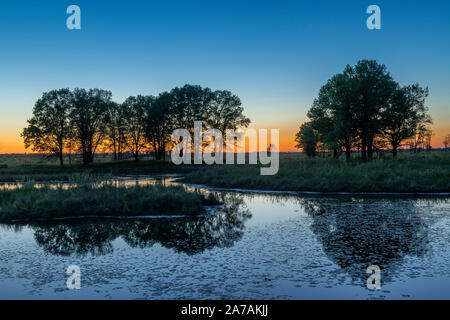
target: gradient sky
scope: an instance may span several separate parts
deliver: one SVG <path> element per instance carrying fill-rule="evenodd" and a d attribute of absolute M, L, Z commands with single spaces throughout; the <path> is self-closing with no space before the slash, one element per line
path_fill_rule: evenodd
<path fill-rule="evenodd" d="M 94 1 L 10 1 L 0 0 L 0 153 L 25 152 L 20 133 L 31 115 L 34 103 L 44 91 L 67 87 L 101 88 L 111 90 L 115 101 L 121 102 L 129 95 L 158 93 L 187 83 L 229 90 L 239 96 L 254 128 L 280 128 L 281 150 L 293 150 L 295 133 L 301 122 L 306 121 L 306 113 L 319 89 L 331 76 L 343 70 L 346 64 L 354 64 L 361 59 L 375 59 L 386 64 L 393 77 L 403 85 L 417 82 L 430 88 L 430 96 L 427 102 L 435 122 L 433 146 L 442 145 L 443 136 L 450 132 L 450 1 L 444 1 L 247 1 L 243 0 L 173 1 Z M 66 25 L 66 8 L 72 4 L 80 5 L 82 13 L 82 30 L 67 30 Z M 382 17 L 382 30 L 368 30 L 366 26 L 366 8 L 373 4 L 380 5 Z"/>

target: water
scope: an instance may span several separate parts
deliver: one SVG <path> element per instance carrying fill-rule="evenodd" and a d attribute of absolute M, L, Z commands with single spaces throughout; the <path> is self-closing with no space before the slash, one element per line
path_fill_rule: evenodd
<path fill-rule="evenodd" d="M 211 191 L 201 188 L 202 192 L 217 192 L 228 203 L 216 213 L 197 217 L 164 218 L 131 220 L 88 220 L 19 225 L 0 225 L 0 299 L 7 299 L 302 299 L 450 299 L 450 198 L 413 198 L 329 196 L 325 197 Z M 81 269 L 81 290 L 68 290 L 66 268 L 71 265 L 78 265 Z M 366 268 L 371 265 L 378 265 L 381 269 L 381 290 L 368 290 Z M 117 185 L 153 184 L 156 180 L 143 178 L 137 180 L 117 179 Z M 173 184 L 172 179 L 162 179 L 158 183 Z"/>

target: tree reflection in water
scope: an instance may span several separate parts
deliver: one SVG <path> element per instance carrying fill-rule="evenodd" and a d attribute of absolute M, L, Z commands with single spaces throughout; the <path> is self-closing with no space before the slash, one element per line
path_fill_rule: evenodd
<path fill-rule="evenodd" d="M 355 199 L 329 199 L 316 199 L 300 200 L 301 204 L 313 219 L 311 229 L 322 244 L 324 252 L 328 258 L 338 265 L 351 277 L 354 282 L 365 286 L 368 276 L 366 269 L 371 265 L 378 265 L 381 269 L 383 283 L 389 282 L 402 264 L 404 259 L 407 255 L 421 257 L 429 250 L 427 225 L 421 215 L 416 209 L 414 200 L 376 199 L 365 198 Z"/>
<path fill-rule="evenodd" d="M 217 213 L 193 217 L 168 218 L 109 221 L 82 221 L 67 223 L 56 223 L 32 225 L 36 242 L 47 252 L 58 255 L 84 254 L 102 255 L 114 252 L 112 242 L 121 236 L 129 246 L 143 248 L 152 246 L 157 243 L 167 248 L 172 248 L 177 252 L 181 252 L 191 255 L 196 254 L 215 247 L 229 247 L 242 238 L 245 227 L 245 223 L 251 216 L 250 212 L 245 207 L 242 195 L 238 195 L 221 193 L 225 205 L 219 209 Z"/>

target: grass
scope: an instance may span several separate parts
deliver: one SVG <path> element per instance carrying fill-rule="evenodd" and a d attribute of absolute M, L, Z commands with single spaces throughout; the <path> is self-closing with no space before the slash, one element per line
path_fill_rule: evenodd
<path fill-rule="evenodd" d="M 360 161 L 356 156 L 348 163 L 344 159 L 320 158 L 310 159 L 301 154 L 287 154 L 281 155 L 279 173 L 273 176 L 261 176 L 258 165 L 213 166 L 190 172 L 185 175 L 184 182 L 203 184 L 217 187 L 288 191 L 346 192 L 396 192 L 400 193 L 437 192 L 450 192 L 450 152 L 422 152 L 417 154 L 401 153 L 395 160 L 389 154 L 381 154 L 371 161 L 367 162 Z"/>
<path fill-rule="evenodd" d="M 54 181 L 69 181 L 74 174 L 81 173 L 88 174 L 92 176 L 102 177 L 106 175 L 112 176 L 129 175 L 149 175 L 169 173 L 174 173 L 183 174 L 194 169 L 192 166 L 176 166 L 167 161 L 143 160 L 136 163 L 134 160 L 112 161 L 99 161 L 89 165 L 85 166 L 79 163 L 68 165 L 60 166 L 56 160 L 45 160 L 40 156 L 35 155 L 23 156 L 6 156 L 4 155 L 0 157 L 0 182 L 22 182 L 32 180 L 37 182 Z"/>
<path fill-rule="evenodd" d="M 170 173 L 177 173 L 183 175 L 185 182 L 202 184 L 217 187 L 288 191 L 349 192 L 392 192 L 407 193 L 450 192 L 450 152 L 438 151 L 416 153 L 402 152 L 394 159 L 390 154 L 380 153 L 371 161 L 363 162 L 359 159 L 359 155 L 355 154 L 350 162 L 346 162 L 344 158 L 334 159 L 328 155 L 311 159 L 300 153 L 286 153 L 280 154 L 280 168 L 278 174 L 273 176 L 260 176 L 260 165 L 220 165 L 208 166 L 188 165 L 176 166 L 167 161 L 144 160 L 137 163 L 133 161 L 101 161 L 88 166 L 77 164 L 60 167 L 56 161 L 45 161 L 38 157 L 34 156 L 23 157 L 19 158 L 0 156 L 0 182 L 18 182 L 30 180 L 39 181 L 69 181 L 74 174 L 87 174 L 93 176 L 148 175 Z"/>
<path fill-rule="evenodd" d="M 134 216 L 168 214 L 179 215 L 193 215 L 203 212 L 206 206 L 219 204 L 218 200 L 212 195 L 207 197 L 197 192 L 189 192 L 180 186 L 150 186 L 118 187 L 108 183 L 97 185 L 91 183 L 77 184 L 67 188 L 60 186 L 55 187 L 45 186 L 37 189 L 33 183 L 27 183 L 22 187 L 10 190 L 0 190 L 0 221 L 27 221 L 44 220 L 72 217 Z"/>

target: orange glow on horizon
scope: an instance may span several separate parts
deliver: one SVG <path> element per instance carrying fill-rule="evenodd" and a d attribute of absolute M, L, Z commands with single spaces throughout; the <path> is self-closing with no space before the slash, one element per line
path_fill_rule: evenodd
<path fill-rule="evenodd" d="M 32 148 L 25 149 L 20 133 L 12 134 L 2 134 L 0 141 L 0 154 L 16 154 L 33 153 Z M 300 151 L 295 148 L 295 134 L 299 127 L 292 128 L 286 127 L 280 129 L 279 134 L 279 148 L 280 152 L 285 152 Z M 444 147 L 443 143 L 445 136 L 450 133 L 450 127 L 445 128 L 439 128 L 441 130 L 437 131 L 438 128 L 433 128 L 435 130 L 435 134 L 432 139 L 432 146 L 435 148 L 440 148 Z M 268 135 L 270 138 L 270 130 L 268 130 Z"/>

